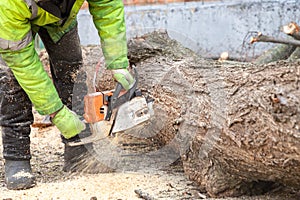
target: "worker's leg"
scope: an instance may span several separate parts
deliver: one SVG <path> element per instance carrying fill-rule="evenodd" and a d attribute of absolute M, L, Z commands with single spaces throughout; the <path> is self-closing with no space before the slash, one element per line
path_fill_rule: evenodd
<path fill-rule="evenodd" d="M 77 114 L 82 115 L 83 110 L 82 99 L 78 99 L 83 95 L 82 93 L 86 93 L 85 77 L 85 73 L 82 69 L 83 65 L 81 48 L 78 34 L 77 27 L 75 27 L 67 33 L 56 43 L 53 42 L 48 33 L 46 29 L 41 28 L 38 33 L 42 40 L 49 56 L 50 67 L 51 73 L 52 78 L 58 92 L 64 104 L 77 113 Z M 80 87 L 81 92 L 74 91 L 76 94 L 73 99 L 73 95 L 74 83 L 75 85 L 75 89 L 80 89 L 76 87 Z"/>
<path fill-rule="evenodd" d="M 5 181 L 9 189 L 25 189 L 34 186 L 34 178 L 31 173 L 30 160 L 31 156 L 30 151 L 30 139 L 29 135 L 31 130 L 30 126 L 33 122 L 32 105 L 28 97 L 22 88 L 21 88 L 10 69 L 6 65 L 0 57 L 0 122 L 2 134 L 3 150 L 3 156 L 5 160 Z M 15 175 L 19 173 L 19 177 Z"/>
<path fill-rule="evenodd" d="M 49 55 L 50 64 L 53 81 L 64 104 L 81 116 L 83 115 L 83 99 L 87 92 L 86 79 L 86 74 L 83 69 L 83 63 L 80 42 L 77 27 L 76 27 L 64 35 L 58 43 L 54 43 L 45 29 L 42 29 L 38 32 L 41 38 Z M 91 144 L 83 146 L 71 147 L 66 144 L 71 141 L 80 140 L 79 136 L 77 136 L 68 140 L 64 139 L 65 147 L 64 160 L 65 158 L 64 171 L 75 171 L 79 169 L 88 169 L 82 165 L 85 163 L 81 161 L 84 157 L 83 154 L 90 154 L 92 146 Z M 88 128 L 80 134 L 80 137 L 86 137 L 90 135 L 90 129 Z"/>

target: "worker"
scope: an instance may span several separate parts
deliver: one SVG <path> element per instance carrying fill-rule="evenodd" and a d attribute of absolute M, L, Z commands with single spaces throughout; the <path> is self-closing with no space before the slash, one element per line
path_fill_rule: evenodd
<path fill-rule="evenodd" d="M 33 121 L 32 106 L 40 115 L 50 115 L 52 123 L 58 128 L 65 144 L 64 171 L 71 171 L 76 170 L 76 160 L 86 150 L 86 146 L 72 147 L 68 146 L 69 141 L 79 140 L 83 136 L 88 134 L 88 129 L 80 119 L 82 109 L 72 108 L 72 105 L 80 104 L 83 100 L 80 96 L 73 95 L 73 88 L 77 81 L 82 91 L 86 91 L 84 84 L 80 76 L 85 76 L 81 69 L 83 64 L 77 26 L 76 16 L 85 0 L 0 0 L 0 7 L 0 110 L 0 119 L 3 142 L 3 154 L 5 165 L 5 181 L 8 189 L 17 190 L 31 188 L 36 184 L 31 168 L 30 137 L 31 125 Z M 124 6 L 122 0 L 88 0 L 89 10 L 93 18 L 94 24 L 100 37 L 102 50 L 105 58 L 106 68 L 113 71 L 113 76 L 125 89 L 129 89 L 134 80 L 128 70 L 126 32 L 124 18 Z M 37 33 L 41 39 L 49 55 L 52 80 L 46 73 L 35 49 L 34 38 Z"/>

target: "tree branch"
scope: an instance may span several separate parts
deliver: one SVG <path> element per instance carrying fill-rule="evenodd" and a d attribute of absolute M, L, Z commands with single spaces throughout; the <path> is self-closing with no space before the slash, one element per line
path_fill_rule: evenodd
<path fill-rule="evenodd" d="M 281 38 L 277 38 L 270 36 L 264 35 L 260 32 L 259 32 L 256 37 L 252 37 L 250 41 L 251 45 L 252 44 L 256 42 L 267 42 L 283 44 L 291 45 L 295 46 L 300 47 L 300 41 L 296 40 L 292 40 Z"/>

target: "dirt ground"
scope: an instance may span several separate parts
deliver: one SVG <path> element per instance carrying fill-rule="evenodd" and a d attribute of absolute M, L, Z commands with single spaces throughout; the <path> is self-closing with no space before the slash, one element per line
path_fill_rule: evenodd
<path fill-rule="evenodd" d="M 172 200 L 193 199 L 202 199 L 207 196 L 200 192 L 195 184 L 188 180 L 184 174 L 180 164 L 169 167 L 165 169 L 154 170 L 121 171 L 110 173 L 94 174 L 73 174 L 62 172 L 63 160 L 63 146 L 61 142 L 58 130 L 54 127 L 41 128 L 33 128 L 31 136 L 32 138 L 32 143 L 31 147 L 33 156 L 32 161 L 32 168 L 38 184 L 33 188 L 27 190 L 13 191 L 6 189 L 4 182 L 3 167 L 3 161 L 1 158 L 0 167 L 0 199 L 11 200 L 27 199 L 34 200 L 43 199 L 41 200 L 60 199 L 65 200 L 78 199 L 87 200 L 85 199 L 117 200 L 152 199 L 168 199 Z M 295 192 L 292 196 L 292 190 L 288 190 L 283 188 L 279 188 L 268 195 L 251 197 L 227 198 L 227 200 L 239 200 L 243 199 L 247 200 L 288 199 L 297 199 Z M 138 194 L 144 195 L 142 199 Z"/>
<path fill-rule="evenodd" d="M 63 146 L 61 142 L 58 130 L 54 127 L 42 128 L 44 129 L 33 128 L 32 135 L 32 168 L 37 180 L 37 186 L 29 190 L 17 191 L 10 191 L 5 188 L 3 173 L 3 160 L 1 160 L 0 168 L 1 172 L 0 191 L 0 199 L 97 199 L 139 199 L 134 190 L 140 190 L 144 194 L 148 194 L 148 196 L 154 196 L 160 199 L 175 199 L 178 197 L 185 198 L 196 197 L 197 193 L 197 188 L 183 176 L 182 169 L 175 167 L 172 169 L 157 171 L 132 171 L 98 174 L 94 175 L 90 174 L 70 174 L 62 171 L 63 161 Z"/>

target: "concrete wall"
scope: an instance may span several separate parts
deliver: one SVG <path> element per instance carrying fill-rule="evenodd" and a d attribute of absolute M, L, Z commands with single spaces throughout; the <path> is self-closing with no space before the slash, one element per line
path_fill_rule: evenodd
<path fill-rule="evenodd" d="M 159 5 L 137 6 L 125 6 L 128 39 L 155 30 L 162 29 L 167 31 L 171 37 L 204 56 L 217 56 L 224 51 L 228 51 L 231 57 L 239 57 L 247 55 L 250 58 L 253 54 L 257 55 L 272 46 L 271 44 L 261 43 L 257 44 L 249 49 L 242 48 L 243 41 L 246 35 L 250 31 L 258 31 L 275 36 L 285 37 L 284 33 L 280 33 L 280 26 L 284 25 L 292 21 L 298 22 L 300 15 L 299 6 L 300 0 L 252 0 L 246 1 L 233 0 L 208 2 L 198 2 L 176 3 Z M 99 44 L 99 39 L 91 18 L 87 10 L 82 10 L 78 16 L 80 37 L 83 45 L 94 44 Z"/>

